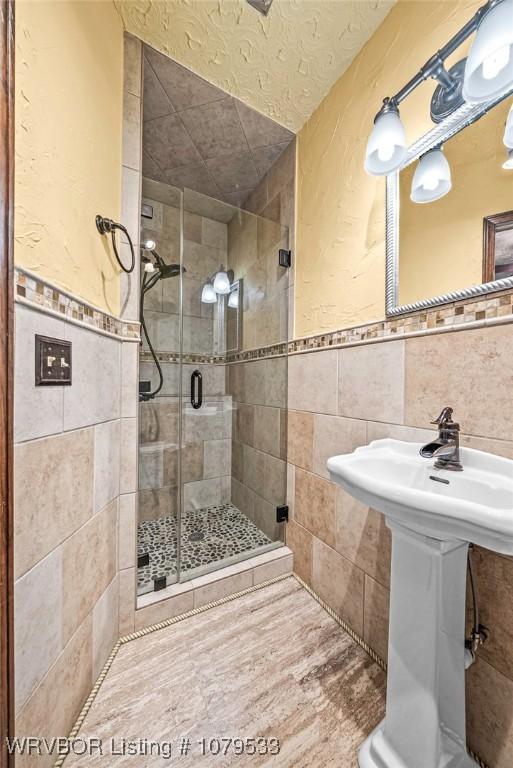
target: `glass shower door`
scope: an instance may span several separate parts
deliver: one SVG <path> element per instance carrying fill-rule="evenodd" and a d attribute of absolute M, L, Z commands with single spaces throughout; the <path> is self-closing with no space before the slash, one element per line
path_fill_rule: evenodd
<path fill-rule="evenodd" d="M 178 557 L 181 582 L 281 545 L 282 524 L 277 523 L 276 507 L 286 504 L 286 430 L 288 282 L 288 270 L 278 266 L 278 249 L 287 247 L 288 231 L 279 225 L 190 190 L 184 190 L 182 382 L 181 511 Z M 259 349 L 268 347 L 265 357 L 253 359 Z"/>

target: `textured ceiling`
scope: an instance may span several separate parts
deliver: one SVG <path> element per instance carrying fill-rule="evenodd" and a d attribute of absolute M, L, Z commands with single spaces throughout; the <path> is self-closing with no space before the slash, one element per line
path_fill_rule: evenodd
<path fill-rule="evenodd" d="M 267 17 L 263 17 L 243 0 L 114 0 L 127 30 L 224 90 L 293 131 L 298 131 L 385 17 L 396 0 L 275 0 Z"/>
<path fill-rule="evenodd" d="M 145 177 L 181 188 L 188 188 L 237 206 L 241 205 L 294 137 L 293 133 L 269 118 L 256 111 L 149 46 L 144 46 L 143 143 L 143 172 Z"/>

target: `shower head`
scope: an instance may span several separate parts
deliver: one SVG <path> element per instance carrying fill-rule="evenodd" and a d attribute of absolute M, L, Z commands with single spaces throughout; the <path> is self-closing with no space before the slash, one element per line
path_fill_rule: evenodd
<path fill-rule="evenodd" d="M 178 276 L 182 272 L 186 271 L 184 267 L 182 267 L 178 264 L 172 264 L 168 265 L 163 263 L 160 265 L 159 263 L 158 269 L 160 272 L 161 279 L 165 279 Z"/>

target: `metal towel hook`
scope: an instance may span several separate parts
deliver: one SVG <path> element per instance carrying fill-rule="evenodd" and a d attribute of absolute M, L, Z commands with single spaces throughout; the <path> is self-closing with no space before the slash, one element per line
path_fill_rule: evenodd
<path fill-rule="evenodd" d="M 127 230 L 123 225 L 103 216 L 97 215 L 95 221 L 98 232 L 102 235 L 111 234 L 112 246 L 119 265 L 124 272 L 128 274 L 134 270 L 135 264 L 135 253 L 132 241 Z M 120 230 L 127 238 L 131 253 L 131 265 L 129 269 L 125 267 L 120 258 L 117 248 L 115 236 L 116 229 Z"/>

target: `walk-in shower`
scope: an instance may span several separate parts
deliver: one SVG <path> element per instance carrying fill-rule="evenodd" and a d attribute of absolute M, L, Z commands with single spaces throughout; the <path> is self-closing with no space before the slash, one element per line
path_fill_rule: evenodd
<path fill-rule="evenodd" d="M 288 278 L 287 269 L 278 265 L 278 249 L 288 247 L 288 231 L 278 224 L 190 190 L 183 191 L 155 180 L 143 179 L 141 238 L 147 247 L 141 251 L 141 319 L 143 329 L 140 359 L 139 450 L 138 588 L 140 594 L 195 577 L 281 545 L 283 523 L 277 523 L 277 509 L 286 502 L 286 429 Z"/>

